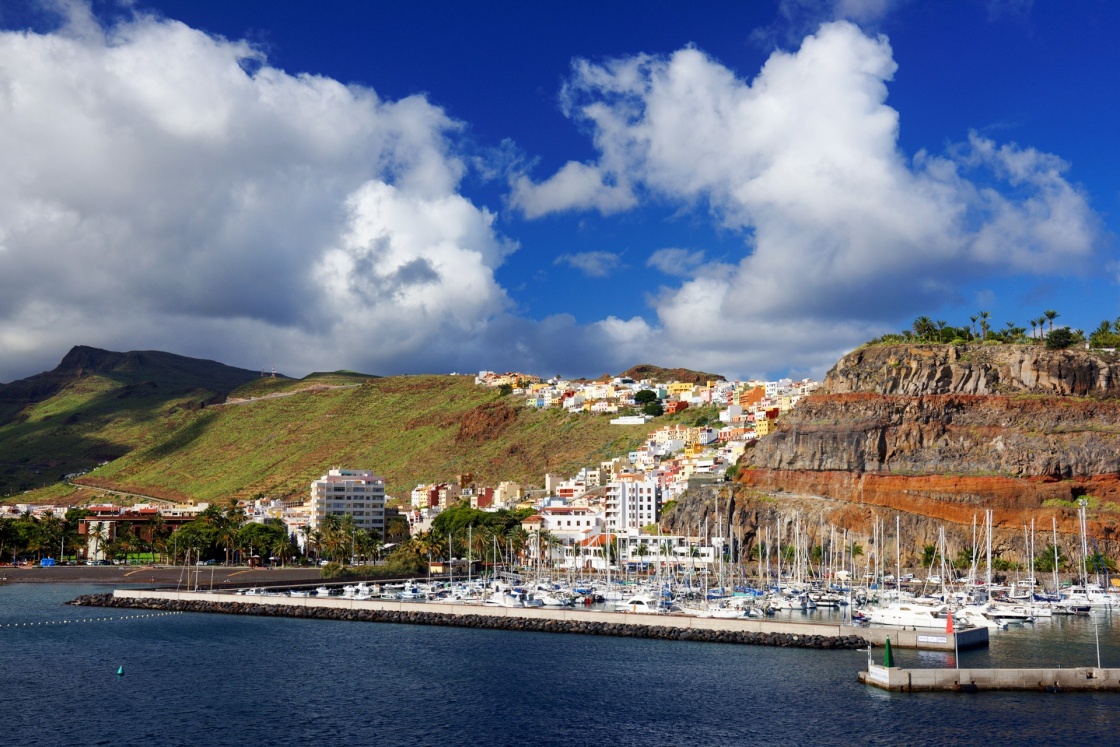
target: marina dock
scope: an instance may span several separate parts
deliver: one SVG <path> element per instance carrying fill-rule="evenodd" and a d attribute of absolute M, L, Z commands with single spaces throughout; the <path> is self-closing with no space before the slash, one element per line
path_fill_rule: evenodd
<path fill-rule="evenodd" d="M 1076 692 L 1120 692 L 1120 669 L 1105 669 L 1092 667 L 1009 669 L 907 669 L 899 667 L 890 667 L 869 663 L 868 671 L 859 672 L 859 682 L 886 690 L 902 692 L 929 692 L 944 691 L 967 692 L 1002 691 Z"/>
<path fill-rule="evenodd" d="M 825 648 L 852 648 L 884 645 L 888 637 L 893 647 L 948 651 L 988 645 L 988 632 L 986 628 L 959 630 L 955 633 L 885 628 L 868 628 L 836 624 L 751 618 L 707 618 L 677 614 L 644 614 L 585 610 L 580 608 L 508 607 L 432 602 L 423 603 L 376 599 L 363 600 L 334 597 L 247 596 L 230 591 L 213 592 L 141 589 L 115 589 L 110 605 L 152 609 L 342 619 L 485 627 L 695 640 L 703 640 Z"/>

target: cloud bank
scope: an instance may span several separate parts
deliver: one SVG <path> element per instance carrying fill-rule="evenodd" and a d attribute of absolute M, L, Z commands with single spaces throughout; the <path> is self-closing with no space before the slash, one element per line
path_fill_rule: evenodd
<path fill-rule="evenodd" d="M 889 43 L 842 21 L 825 25 L 795 52 L 776 51 L 750 82 L 692 47 L 665 57 L 640 55 L 600 63 L 578 60 L 560 95 L 565 113 L 590 133 L 597 156 L 590 162 L 572 161 L 541 181 L 522 173 L 512 179 L 507 203 L 516 219 L 592 211 L 607 216 L 668 208 L 701 216 L 743 240 L 740 256 L 715 255 L 701 247 L 659 249 L 645 261 L 667 284 L 644 293 L 649 308 L 582 324 L 569 314 L 527 319 L 494 275 L 519 244 L 498 227 L 498 215 L 464 195 L 467 171 L 487 172 L 458 122 L 422 95 L 387 101 L 370 88 L 277 69 L 249 42 L 217 38 L 174 21 L 139 13 L 104 27 L 80 3 L 70 3 L 68 20 L 54 33 L 0 32 L 0 382 L 51 367 L 70 345 L 81 343 L 119 349 L 157 348 L 298 374 L 343 366 L 380 374 L 499 368 L 580 375 L 616 371 L 643 361 L 737 374 L 821 368 L 904 313 L 929 311 L 968 281 L 1010 274 L 1072 271 L 1093 257 L 1097 220 L 1058 157 L 974 134 L 945 152 L 904 155 L 897 146 L 899 115 L 884 102 L 895 67 Z M 621 275 L 621 256 L 606 245 L 599 251 L 545 258 L 595 277 Z M 890 3 L 841 3 L 873 14 Z M 580 292 L 561 290 L 578 310 Z"/>
<path fill-rule="evenodd" d="M 0 381 L 51 365 L 70 344 L 85 343 L 127 349 L 149 346 L 221 358 L 240 365 L 308 369 L 360 364 L 378 370 L 411 370 L 413 357 L 478 336 L 480 327 L 511 307 L 493 272 L 516 246 L 496 231 L 493 215 L 458 193 L 465 167 L 454 146 L 460 125 L 421 96 L 385 102 L 373 90 L 314 75 L 293 75 L 269 66 L 263 54 L 245 42 L 213 37 L 174 21 L 139 14 L 107 29 L 98 25 L 84 5 L 72 4 L 67 22 L 56 33 L 0 32 L 0 261 Z"/>
<path fill-rule="evenodd" d="M 666 272 L 691 258 L 690 278 L 677 287 L 663 287 L 653 300 L 658 322 L 653 329 L 671 358 L 714 370 L 767 370 L 767 359 L 819 367 L 821 361 L 883 330 L 884 324 L 912 310 L 936 308 L 964 282 L 1016 273 L 1074 272 L 1092 257 L 1099 226 L 1084 194 L 1062 176 L 1068 166 L 1055 156 L 1012 144 L 998 144 L 975 133 L 940 156 L 923 151 L 908 159 L 898 147 L 899 114 L 884 102 L 896 67 L 887 38 L 868 36 L 851 23 L 835 21 L 805 39 L 797 52 L 774 52 L 753 81 L 745 81 L 695 48 L 682 49 L 667 58 L 639 55 L 600 63 L 578 60 L 561 97 L 566 113 L 591 132 L 599 160 L 577 165 L 589 187 L 586 193 L 550 190 L 555 176 L 538 185 L 526 180 L 515 184 L 516 205 L 533 204 L 532 216 L 595 204 L 599 184 L 612 184 L 626 199 L 666 201 L 707 211 L 714 223 L 744 236 L 743 254 L 735 265 L 696 265 L 695 255 L 657 253 L 649 261 Z"/>

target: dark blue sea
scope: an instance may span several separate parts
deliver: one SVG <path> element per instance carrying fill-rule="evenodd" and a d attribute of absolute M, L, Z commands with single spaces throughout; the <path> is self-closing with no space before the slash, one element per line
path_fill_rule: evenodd
<path fill-rule="evenodd" d="M 378 624 L 193 614 L 136 618 L 137 611 L 68 607 L 63 602 L 101 587 L 52 585 L 0 586 L 0 745 L 191 745 L 635 745 L 819 744 L 824 745 L 1115 745 L 1120 743 L 1120 695 L 1013 693 L 899 695 L 860 685 L 856 678 L 867 654 L 710 644 Z M 1120 619 L 1102 617 L 1040 621 L 1035 630 L 995 633 L 990 650 L 962 654 L 962 666 L 1093 666 L 1099 632 L 1103 666 L 1120 666 Z M 902 666 L 951 666 L 949 655 L 898 651 Z M 109 621 L 75 622 L 90 617 L 115 618 Z"/>

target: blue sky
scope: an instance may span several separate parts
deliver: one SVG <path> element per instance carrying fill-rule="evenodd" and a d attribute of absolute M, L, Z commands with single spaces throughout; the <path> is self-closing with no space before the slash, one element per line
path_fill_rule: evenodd
<path fill-rule="evenodd" d="M 998 328 L 1058 309 L 1060 323 L 1087 329 L 1120 315 L 1115 237 L 1120 186 L 1116 174 L 1120 8 L 1104 1 L 935 3 L 856 0 L 703 4 L 661 3 L 186 2 L 15 2 L 0 4 L 0 247 L 0 382 L 48 369 L 75 343 L 118 349 L 160 349 L 294 374 L 345 367 L 378 374 L 515 369 L 547 375 L 596 375 L 647 362 L 740 376 L 821 375 L 840 355 L 870 337 L 905 327 L 919 314 L 961 325 L 984 309 Z"/>

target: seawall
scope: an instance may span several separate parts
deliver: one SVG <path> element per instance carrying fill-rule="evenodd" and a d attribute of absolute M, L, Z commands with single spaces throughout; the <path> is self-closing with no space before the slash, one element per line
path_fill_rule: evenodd
<path fill-rule="evenodd" d="M 961 649 L 988 645 L 987 629 L 971 629 L 950 633 L 879 628 L 866 628 L 824 623 L 804 623 L 748 618 L 722 619 L 675 615 L 659 615 L 590 611 L 568 608 L 509 608 L 474 605 L 308 597 L 248 597 L 231 593 L 192 592 L 130 589 L 77 598 L 71 604 L 178 611 L 414 624 L 682 640 L 826 649 L 854 649 L 883 644 L 888 636 L 893 647 L 952 651 L 955 646 Z"/>

